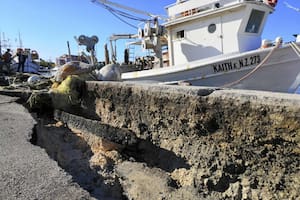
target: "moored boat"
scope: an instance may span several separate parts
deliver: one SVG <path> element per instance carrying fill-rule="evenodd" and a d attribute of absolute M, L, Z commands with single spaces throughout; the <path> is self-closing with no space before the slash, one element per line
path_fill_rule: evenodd
<path fill-rule="evenodd" d="M 24 55 L 26 58 L 24 65 L 24 72 L 30 73 L 34 73 L 38 74 L 42 72 L 43 72 L 43 68 L 39 65 L 37 61 L 39 58 L 38 52 L 35 50 L 33 50 L 26 48 L 23 50 L 22 48 L 18 48 L 17 51 L 21 51 Z M 17 56 L 15 54 L 14 59 L 11 65 L 11 71 L 17 72 L 18 68 L 18 63 L 19 61 Z"/>
<path fill-rule="evenodd" d="M 277 0 L 206 0 L 202 1 L 196 0 L 177 0 L 175 3 L 166 7 L 168 17 L 161 26 L 156 17 L 146 22 L 144 26 L 138 30 L 136 44 L 140 44 L 144 50 L 150 49 L 154 54 L 150 69 L 122 73 L 122 81 L 153 81 L 163 84 L 177 84 L 181 82 L 187 82 L 192 85 L 203 86 L 224 87 L 294 93 L 300 85 L 300 40 L 287 43 L 283 43 L 282 38 L 278 37 L 275 41 L 262 40 L 261 36 L 269 14 L 275 11 Z M 109 1 L 97 0 L 103 4 Z"/>

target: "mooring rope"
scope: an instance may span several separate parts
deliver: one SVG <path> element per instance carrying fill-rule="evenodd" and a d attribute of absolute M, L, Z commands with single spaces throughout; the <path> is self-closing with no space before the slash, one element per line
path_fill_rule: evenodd
<path fill-rule="evenodd" d="M 291 47 L 298 56 L 299 58 L 300 56 L 300 48 L 295 42 L 291 42 L 290 45 Z"/>
<path fill-rule="evenodd" d="M 247 78 L 260 68 L 262 66 L 263 66 L 276 49 L 280 46 L 281 43 L 277 42 L 273 48 L 264 59 L 263 59 L 261 63 L 255 67 L 252 71 L 248 73 L 244 76 L 238 80 L 235 81 L 218 87 L 229 87 L 238 83 Z M 195 77 L 181 80 L 175 81 L 164 82 L 158 83 L 161 85 L 177 84 L 181 82 L 187 82 L 195 80 L 198 80 L 202 78 L 204 76 L 197 76 L 199 77 Z M 299 49 L 300 51 L 300 48 L 297 46 Z M 300 57 L 300 54 L 299 55 Z"/>
<path fill-rule="evenodd" d="M 250 76 L 261 67 L 263 66 L 274 52 L 280 45 L 280 43 L 276 43 L 276 44 L 273 48 L 268 54 L 262 61 L 261 63 L 257 65 L 254 69 L 239 79 L 233 82 L 226 84 L 222 86 L 219 87 L 230 87 L 237 84 Z"/>

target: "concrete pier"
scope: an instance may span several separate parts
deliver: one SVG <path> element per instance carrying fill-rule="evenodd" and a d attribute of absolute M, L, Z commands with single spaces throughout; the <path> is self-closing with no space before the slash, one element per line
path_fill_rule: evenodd
<path fill-rule="evenodd" d="M 127 197 L 131 199 L 154 199 L 161 198 L 170 199 L 221 198 L 244 199 L 297 199 L 300 195 L 300 172 L 299 168 L 300 160 L 300 95 L 241 90 L 234 90 L 180 86 L 163 86 L 148 84 L 140 84 L 104 82 L 87 82 L 84 90 L 80 92 L 76 101 L 81 103 L 65 106 L 55 104 L 57 119 L 62 121 L 71 127 L 78 129 L 85 127 L 82 131 L 88 134 L 95 134 L 121 146 L 126 155 L 132 157 L 133 162 L 126 162 L 116 165 L 117 172 L 121 178 L 121 184 Z M 146 180 L 157 180 L 162 177 L 161 183 L 165 183 L 159 190 L 152 184 L 145 185 Z M 81 116 L 81 124 L 93 123 L 93 131 L 87 130 L 86 126 L 78 125 L 78 119 L 69 116 Z M 146 173 L 144 178 L 140 178 L 144 167 L 154 170 Z M 120 138 L 129 138 L 128 142 L 120 142 Z M 110 127 L 105 129 L 106 133 L 101 133 L 104 125 Z M 136 163 L 146 163 L 143 167 Z M 133 170 L 127 171 L 131 166 Z M 53 100 L 57 99 L 54 94 Z M 114 139 L 110 139 L 112 134 Z"/>
<path fill-rule="evenodd" d="M 1 94 L 16 96 L 20 98 L 0 96 L 1 138 L 1 188 L 1 197 L 5 199 L 51 199 L 168 199 L 296 199 L 300 196 L 300 95 L 243 90 L 234 90 L 215 88 L 184 86 L 163 86 L 151 84 L 136 84 L 120 82 L 86 82 L 71 78 L 65 93 L 49 93 L 44 91 L 2 90 Z M 31 114 L 22 106 L 27 101 Z M 53 116 L 45 116 L 45 111 L 51 113 L 54 108 Z"/>

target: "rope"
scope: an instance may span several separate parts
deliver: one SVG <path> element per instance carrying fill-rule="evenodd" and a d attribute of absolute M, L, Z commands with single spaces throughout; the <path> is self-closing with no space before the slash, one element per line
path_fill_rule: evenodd
<path fill-rule="evenodd" d="M 300 56 L 300 49 L 298 45 L 294 42 L 291 42 L 290 45 L 294 51 L 298 56 L 299 58 Z"/>
<path fill-rule="evenodd" d="M 251 75 L 266 63 L 266 62 L 273 53 L 280 45 L 280 43 L 276 43 L 276 44 L 273 48 L 268 54 L 262 61 L 262 62 L 258 65 L 251 71 L 247 74 L 238 80 L 235 81 L 224 85 L 219 87 L 229 87 L 234 85 L 249 77 Z M 201 79 L 201 76 L 197 77 L 195 77 L 181 80 L 175 81 L 164 82 L 158 83 L 161 85 L 165 85 L 174 84 L 182 82 L 197 80 Z M 300 52 L 300 49 L 297 45 L 297 47 L 299 51 Z M 299 54 L 297 53 L 299 56 L 300 58 L 300 53 Z M 298 52 L 297 50 L 294 51 Z"/>
<path fill-rule="evenodd" d="M 219 87 L 230 87 L 237 84 L 250 76 L 261 67 L 263 66 L 273 53 L 275 50 L 276 49 L 279 47 L 280 43 L 277 43 L 264 59 L 263 58 L 262 62 L 258 65 L 251 71 L 241 78 L 233 82 L 226 84 L 222 86 Z"/>
<path fill-rule="evenodd" d="M 290 45 L 291 47 L 298 56 L 299 58 L 300 56 L 300 48 L 295 42 L 291 42 Z M 300 91 L 299 88 L 300 90 L 299 84 L 297 88 L 296 88 L 294 93 L 297 94 L 298 94 L 298 91 Z M 297 80 L 299 76 L 299 74 L 296 79 Z"/>

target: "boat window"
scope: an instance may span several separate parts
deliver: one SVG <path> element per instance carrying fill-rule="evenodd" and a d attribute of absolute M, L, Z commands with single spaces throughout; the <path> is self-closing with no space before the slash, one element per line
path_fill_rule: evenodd
<path fill-rule="evenodd" d="M 208 32 L 210 33 L 214 33 L 216 30 L 216 24 L 210 24 L 208 27 Z"/>
<path fill-rule="evenodd" d="M 177 39 L 184 38 L 184 30 L 180 30 L 182 31 L 179 31 L 176 33 L 176 37 Z"/>
<path fill-rule="evenodd" d="M 258 33 L 260 28 L 260 26 L 263 20 L 265 12 L 257 10 L 252 10 L 248 23 L 246 27 L 245 32 L 252 33 Z"/>

